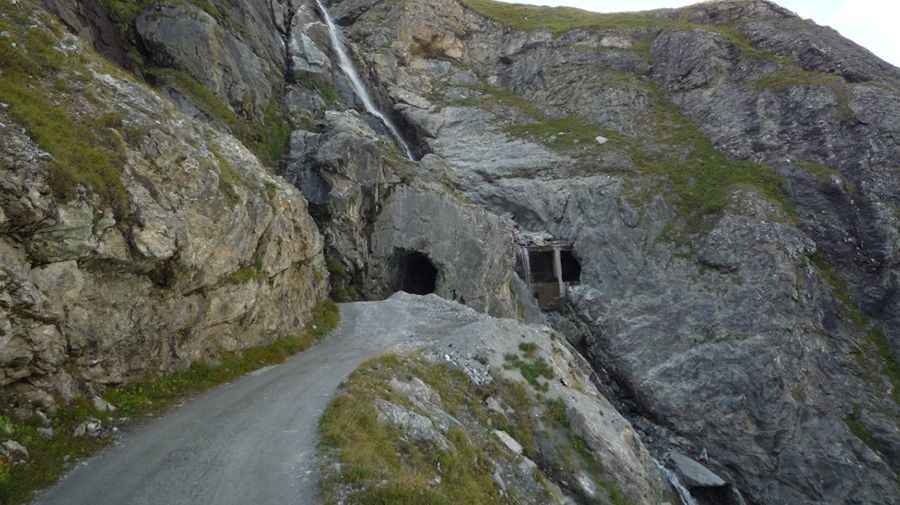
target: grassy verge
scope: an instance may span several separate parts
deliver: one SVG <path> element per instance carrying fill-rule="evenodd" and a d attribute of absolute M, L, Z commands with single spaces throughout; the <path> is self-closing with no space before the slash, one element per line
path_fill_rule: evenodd
<path fill-rule="evenodd" d="M 597 146 L 596 138 L 602 134 L 599 127 L 577 116 L 571 115 L 557 119 L 545 119 L 534 123 L 513 125 L 507 128 L 508 132 L 515 136 L 532 138 L 558 151 L 567 151 L 581 147 Z"/>
<path fill-rule="evenodd" d="M 488 384 L 476 385 L 461 371 L 444 364 L 432 364 L 416 356 L 391 355 L 372 360 L 359 367 L 344 384 L 338 396 L 328 408 L 320 423 L 322 450 L 327 457 L 323 464 L 323 492 L 326 503 L 333 504 L 339 500 L 347 505 L 476 503 L 481 504 L 554 503 L 545 484 L 550 476 L 565 487 L 576 489 L 575 476 L 585 471 L 606 494 L 607 502 L 598 495 L 596 503 L 626 504 L 627 500 L 582 439 L 573 434 L 563 400 L 541 400 L 544 393 L 521 382 L 498 379 Z M 379 420 L 375 400 L 385 400 L 435 420 L 434 410 L 423 411 L 406 396 L 390 388 L 391 379 L 407 381 L 418 377 L 439 396 L 436 407 L 452 416 L 460 423 L 446 434 L 449 448 L 443 449 L 437 443 L 414 441 L 405 433 Z M 522 445 L 525 456 L 540 463 L 532 475 L 538 489 L 531 488 L 526 501 L 515 486 L 507 486 L 506 493 L 500 493 L 491 476 L 495 471 L 520 465 L 521 460 L 505 449 L 493 433 L 494 429 L 506 432 Z M 533 358 L 537 350 L 525 344 L 519 349 L 526 358 Z M 488 397 L 504 407 L 504 413 L 486 406 Z"/>
<path fill-rule="evenodd" d="M 297 337 L 280 339 L 268 345 L 235 352 L 224 353 L 217 364 L 196 363 L 185 370 L 108 390 L 103 397 L 118 409 L 115 413 L 99 412 L 86 400 L 80 400 L 58 412 L 51 419 L 54 435 L 47 439 L 37 431 L 43 424 L 37 419 L 22 423 L 13 423 L 0 415 L 0 428 L 7 438 L 14 439 L 27 447 L 31 456 L 26 464 L 11 466 L 0 460 L 0 503 L 7 505 L 27 504 L 34 491 L 51 485 L 77 461 L 89 456 L 112 441 L 109 437 L 76 437 L 72 434 L 78 425 L 91 418 L 98 419 L 106 425 L 115 424 L 124 417 L 133 420 L 163 412 L 181 400 L 237 378 L 256 369 L 283 362 L 294 354 L 304 351 L 322 339 L 339 324 L 339 311 L 334 303 L 327 301 L 315 307 L 312 321 Z"/>
<path fill-rule="evenodd" d="M 833 177 L 840 177 L 841 174 L 835 169 L 819 163 L 807 161 L 801 161 L 797 163 L 803 170 L 812 175 L 821 181 L 827 181 Z"/>
<path fill-rule="evenodd" d="M 900 366 L 893 353 L 889 342 L 883 331 L 880 327 L 874 327 L 867 335 L 868 344 L 873 348 L 879 359 L 882 373 L 891 384 L 892 398 L 897 405 L 900 405 Z"/>
<path fill-rule="evenodd" d="M 627 153 L 644 177 L 641 190 L 632 195 L 640 204 L 662 191 L 669 194 L 668 200 L 675 208 L 684 221 L 670 231 L 671 238 L 681 238 L 706 230 L 713 222 L 709 217 L 719 215 L 727 205 L 732 191 L 740 187 L 752 188 L 781 208 L 789 218 L 793 218 L 794 210 L 786 196 L 783 178 L 767 165 L 733 158 L 720 151 L 699 127 L 678 108 L 654 82 L 639 80 L 633 84 L 643 88 L 652 103 L 642 120 L 646 133 L 639 136 L 628 136 L 612 131 L 603 131 L 602 136 L 609 138 L 609 148 L 617 148 Z"/>
<path fill-rule="evenodd" d="M 506 132 L 515 137 L 530 139 L 539 142 L 556 151 L 566 153 L 578 148 L 596 146 L 596 138 L 602 134 L 600 128 L 579 116 L 571 115 L 559 118 L 550 118 L 532 103 L 510 90 L 493 86 L 483 85 L 471 87 L 472 90 L 479 92 L 479 96 L 453 102 L 452 105 L 471 107 L 476 107 L 496 113 L 499 107 L 515 110 L 518 116 L 525 118 L 527 122 L 514 123 L 505 127 Z"/>
<path fill-rule="evenodd" d="M 900 406 L 900 364 L 896 359 L 882 327 L 872 323 L 852 299 L 847 282 L 834 268 L 824 254 L 818 252 L 811 257 L 811 262 L 821 277 L 831 288 L 832 295 L 838 303 L 844 314 L 857 330 L 866 331 L 865 338 L 860 349 L 856 354 L 857 363 L 866 380 L 881 390 L 889 390 L 895 404 Z"/>
<path fill-rule="evenodd" d="M 833 297 L 839 302 L 848 318 L 857 328 L 864 329 L 868 322 L 865 316 L 856 304 L 852 301 L 848 285 L 846 281 L 834 268 L 829 260 L 821 251 L 817 251 L 811 258 L 811 262 L 816 268 L 822 278 L 831 288 Z"/>
<path fill-rule="evenodd" d="M 523 343 L 518 347 L 522 356 L 515 354 L 508 354 L 504 356 L 505 361 L 504 368 L 512 370 L 518 370 L 524 379 L 535 388 L 540 391 L 547 391 L 548 387 L 546 383 L 538 380 L 542 378 L 547 381 L 552 380 L 555 376 L 553 370 L 547 362 L 542 357 L 535 357 L 536 346 Z"/>
<path fill-rule="evenodd" d="M 430 366 L 421 361 L 393 356 L 387 356 L 366 363 L 353 373 L 342 389 L 342 393 L 329 406 L 320 423 L 323 448 L 336 454 L 341 464 L 339 473 L 333 476 L 326 467 L 323 491 L 329 503 L 334 503 L 338 494 L 351 489 L 345 503 L 356 505 L 403 505 L 422 504 L 445 505 L 465 503 L 491 505 L 505 503 L 491 477 L 493 467 L 483 448 L 471 441 L 461 429 L 452 429 L 447 437 L 452 450 L 442 450 L 436 446 L 407 440 L 398 430 L 380 422 L 373 402 L 377 397 L 408 407 L 408 402 L 391 391 L 387 385 L 391 377 L 415 375 L 436 389 L 448 403 L 447 409 L 458 413 L 468 404 L 479 401 L 465 385 L 469 380 L 459 372 L 444 366 Z"/>

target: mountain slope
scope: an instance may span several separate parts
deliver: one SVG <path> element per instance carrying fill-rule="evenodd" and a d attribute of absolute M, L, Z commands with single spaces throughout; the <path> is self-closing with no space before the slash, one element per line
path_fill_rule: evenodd
<path fill-rule="evenodd" d="M 417 126 L 432 154 L 421 163 L 476 203 L 513 219 L 520 229 L 573 241 L 582 266 L 582 284 L 572 295 L 572 310 L 558 321 L 615 382 L 624 401 L 662 453 L 674 447 L 695 456 L 707 451 L 711 468 L 735 482 L 749 501 L 795 503 L 896 503 L 897 437 L 895 306 L 897 206 L 897 70 L 835 34 L 767 2 L 716 2 L 679 10 L 625 15 L 592 15 L 479 2 L 344 2 L 332 7 L 347 25 L 361 58 L 369 62 L 409 122 Z"/>
<path fill-rule="evenodd" d="M 609 15 L 501 4 L 486 0 L 337 0 L 326 3 L 349 39 L 353 57 L 379 105 L 396 121 L 420 160 L 406 161 L 381 123 L 365 114 L 330 50 L 328 33 L 314 2 L 304 0 L 151 2 L 46 0 L 65 28 L 35 3 L 22 0 L 2 11 L 3 123 L 2 229 L 9 329 L 0 356 L 5 398 L 22 415 L 129 379 L 291 332 L 329 287 L 338 299 L 378 299 L 407 286 L 410 265 L 424 257 L 434 270 L 435 293 L 497 316 L 552 323 L 592 361 L 600 388 L 633 423 L 645 444 L 661 459 L 674 450 L 700 460 L 751 503 L 898 503 L 900 354 L 898 247 L 900 176 L 900 71 L 850 41 L 764 0 L 725 0 L 674 10 Z M 539 312 L 515 254 L 536 237 L 570 242 L 582 276 L 561 311 Z M 28 110 L 39 99 L 59 106 L 51 116 Z M 729 501 L 712 490 L 694 490 L 707 503 Z M 98 58 L 89 45 L 126 69 L 127 73 Z M 300 188 L 301 196 L 273 172 Z"/>

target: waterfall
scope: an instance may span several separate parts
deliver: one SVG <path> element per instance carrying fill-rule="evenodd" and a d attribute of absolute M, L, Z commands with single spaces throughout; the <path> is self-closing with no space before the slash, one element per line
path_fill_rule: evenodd
<path fill-rule="evenodd" d="M 523 271 L 523 280 L 530 289 L 532 285 L 531 275 L 530 258 L 530 254 L 529 250 L 527 246 L 520 246 L 518 253 L 520 261 Z"/>
<path fill-rule="evenodd" d="M 561 261 L 561 251 L 559 246 L 554 246 L 553 251 L 554 273 L 558 283 L 558 286 L 560 299 L 566 298 L 566 287 L 563 278 L 562 266 Z"/>
<path fill-rule="evenodd" d="M 673 472 L 654 459 L 657 466 L 667 479 L 672 486 L 678 493 L 682 505 L 698 505 L 698 504 L 689 491 L 681 482 L 677 475 Z"/>
<path fill-rule="evenodd" d="M 340 67 L 351 82 L 354 91 L 358 98 L 362 101 L 367 112 L 382 121 L 410 160 L 414 160 L 413 154 L 393 122 L 378 109 L 368 92 L 353 63 L 341 38 L 341 34 L 333 19 L 321 0 L 316 0 L 319 8 L 328 27 L 331 41 L 334 50 L 338 57 Z"/>

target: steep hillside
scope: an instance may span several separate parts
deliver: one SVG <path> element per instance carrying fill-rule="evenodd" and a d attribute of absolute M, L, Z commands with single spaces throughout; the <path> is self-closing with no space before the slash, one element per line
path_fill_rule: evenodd
<path fill-rule="evenodd" d="M 328 292 L 339 300 L 381 299 L 400 289 L 434 293 L 488 314 L 554 325 L 593 364 L 596 386 L 633 425 L 650 454 L 685 472 L 684 453 L 719 479 L 689 486 L 701 503 L 900 504 L 900 274 L 900 71 L 835 33 L 765 0 L 721 0 L 676 10 L 613 14 L 501 4 L 490 0 L 333 0 L 325 3 L 343 31 L 360 74 L 382 110 L 398 125 L 417 160 L 407 160 L 384 125 L 365 110 L 339 63 L 315 0 L 44 0 L 0 0 L 0 312 L 0 383 L 10 411 L 22 417 L 144 376 L 294 333 Z M 524 249 L 564 245 L 577 279 L 560 305 L 539 310 Z"/>

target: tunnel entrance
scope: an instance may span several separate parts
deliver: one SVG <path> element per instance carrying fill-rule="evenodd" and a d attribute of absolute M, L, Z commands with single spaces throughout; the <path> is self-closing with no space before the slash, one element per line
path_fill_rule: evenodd
<path fill-rule="evenodd" d="M 569 286 L 579 284 L 581 276 L 581 265 L 574 253 L 572 243 L 560 241 L 553 241 L 540 244 L 530 244 L 521 246 L 518 256 L 518 266 L 521 276 L 530 287 L 541 308 L 548 310 L 557 310 L 561 305 L 562 300 L 566 297 Z"/>
<path fill-rule="evenodd" d="M 436 289 L 438 270 L 427 255 L 417 251 L 401 250 L 396 252 L 396 289 L 404 291 L 411 294 L 422 295 L 433 293 Z"/>

